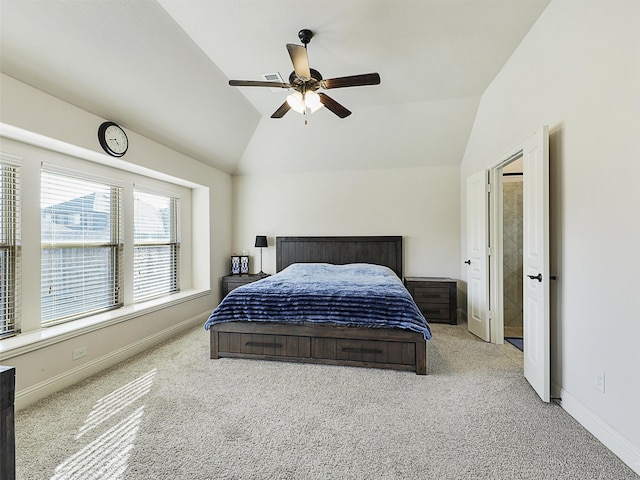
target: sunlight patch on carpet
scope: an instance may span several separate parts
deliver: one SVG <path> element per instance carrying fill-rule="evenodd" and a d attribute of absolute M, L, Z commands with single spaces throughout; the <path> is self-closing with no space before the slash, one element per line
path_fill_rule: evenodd
<path fill-rule="evenodd" d="M 126 410 L 150 392 L 157 370 L 155 368 L 99 399 L 94 405 L 75 438 L 77 440 L 119 414 L 126 415 L 125 417 L 57 466 L 51 480 L 122 480 L 128 467 L 128 463 L 144 414 L 144 404 L 127 414 Z"/>
<path fill-rule="evenodd" d="M 157 370 L 152 368 L 152 370 L 98 400 L 76 436 L 76 439 L 78 439 L 127 407 L 148 393 L 151 389 Z"/>
<path fill-rule="evenodd" d="M 141 422 L 144 412 L 144 406 L 140 406 L 132 413 L 56 467 L 51 480 L 120 480 L 128 467 L 128 462 Z"/>

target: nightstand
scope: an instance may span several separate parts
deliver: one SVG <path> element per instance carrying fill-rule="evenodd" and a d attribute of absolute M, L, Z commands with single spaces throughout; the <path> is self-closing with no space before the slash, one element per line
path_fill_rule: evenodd
<path fill-rule="evenodd" d="M 450 278 L 434 277 L 406 277 L 404 281 L 406 287 L 414 299 L 417 305 L 429 323 L 448 323 L 453 325 L 457 324 L 457 284 L 456 280 Z"/>
<path fill-rule="evenodd" d="M 225 297 L 228 293 L 234 289 L 246 284 L 254 282 L 267 277 L 256 274 L 244 274 L 240 275 L 230 275 L 222 277 L 221 288 L 221 299 Z"/>

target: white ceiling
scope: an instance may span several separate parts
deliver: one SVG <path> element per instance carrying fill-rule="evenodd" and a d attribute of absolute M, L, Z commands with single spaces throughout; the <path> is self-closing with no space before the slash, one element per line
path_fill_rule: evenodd
<path fill-rule="evenodd" d="M 455 165 L 461 162 L 481 95 L 551 0 L 139 0 L 0 0 L 1 70 L 8 75 L 192 157 L 230 173 L 242 173 Z M 229 87 L 228 79 L 262 80 L 261 74 L 279 72 L 286 80 L 292 69 L 285 43 L 299 43 L 297 32 L 304 27 L 316 33 L 308 47 L 309 63 L 326 78 L 373 72 L 381 74 L 381 85 L 331 90 L 327 93 L 354 113 L 342 120 L 324 108 L 310 116 L 306 127 L 301 115 L 291 111 L 282 120 L 268 118 L 283 102 L 287 92 L 267 88 Z"/>

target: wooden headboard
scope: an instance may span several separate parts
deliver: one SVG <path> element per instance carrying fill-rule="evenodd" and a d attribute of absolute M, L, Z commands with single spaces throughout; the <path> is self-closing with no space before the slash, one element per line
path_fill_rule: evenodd
<path fill-rule="evenodd" d="M 386 266 L 390 268 L 402 279 L 403 266 L 402 245 L 402 236 L 350 236 L 346 237 L 276 237 L 276 268 L 278 272 L 294 263 L 329 263 L 333 264 L 368 263 Z"/>

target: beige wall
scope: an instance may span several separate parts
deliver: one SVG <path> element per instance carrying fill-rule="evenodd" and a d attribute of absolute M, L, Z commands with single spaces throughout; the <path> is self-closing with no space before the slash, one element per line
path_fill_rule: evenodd
<path fill-rule="evenodd" d="M 559 275 L 552 287 L 552 392 L 562 397 L 562 406 L 640 474 L 640 368 L 640 318 L 636 301 L 640 285 L 638 247 L 640 243 L 640 20 L 640 1 L 578 1 L 553 0 L 483 96 L 461 168 L 462 208 L 465 208 L 465 179 L 470 175 L 502 159 L 504 154 L 521 143 L 544 124 L 550 127 L 551 272 Z M 601 393 L 593 386 L 596 372 L 605 373 L 605 392 Z M 462 249 L 465 253 L 465 211 L 461 216 Z"/>
<path fill-rule="evenodd" d="M 180 330 L 205 321 L 206 316 L 217 303 L 219 295 L 219 278 L 226 273 L 227 256 L 231 246 L 231 177 L 223 173 L 147 139 L 129 130 L 123 120 L 131 144 L 125 158 L 130 165 L 149 168 L 208 188 L 208 220 L 199 212 L 193 220 L 195 235 L 206 235 L 209 239 L 201 256 L 196 260 L 210 262 L 208 278 L 193 278 L 195 284 L 212 288 L 211 292 L 197 298 L 95 331 L 56 342 L 45 348 L 12 357 L 3 356 L 2 364 L 16 366 L 17 407 L 21 407 L 61 387 L 72 383 L 156 343 Z M 0 102 L 0 122 L 102 154 L 97 139 L 97 128 L 105 120 L 3 75 Z M 71 351 L 81 346 L 87 346 L 87 356 L 72 362 Z M 206 200 L 206 190 L 196 195 Z M 0 152 L 4 147 L 0 141 Z"/>
<path fill-rule="evenodd" d="M 404 273 L 408 276 L 458 276 L 460 262 L 459 171 L 457 167 L 412 168 L 285 174 L 234 176 L 234 224 L 233 247 L 236 252 L 246 250 L 258 261 L 253 263 L 252 271 L 259 271 L 259 250 L 253 247 L 256 234 L 268 234 L 270 245 L 264 252 L 264 272 L 275 273 L 275 236 L 315 235 L 320 236 L 345 235 L 402 235 L 404 239 Z"/>

